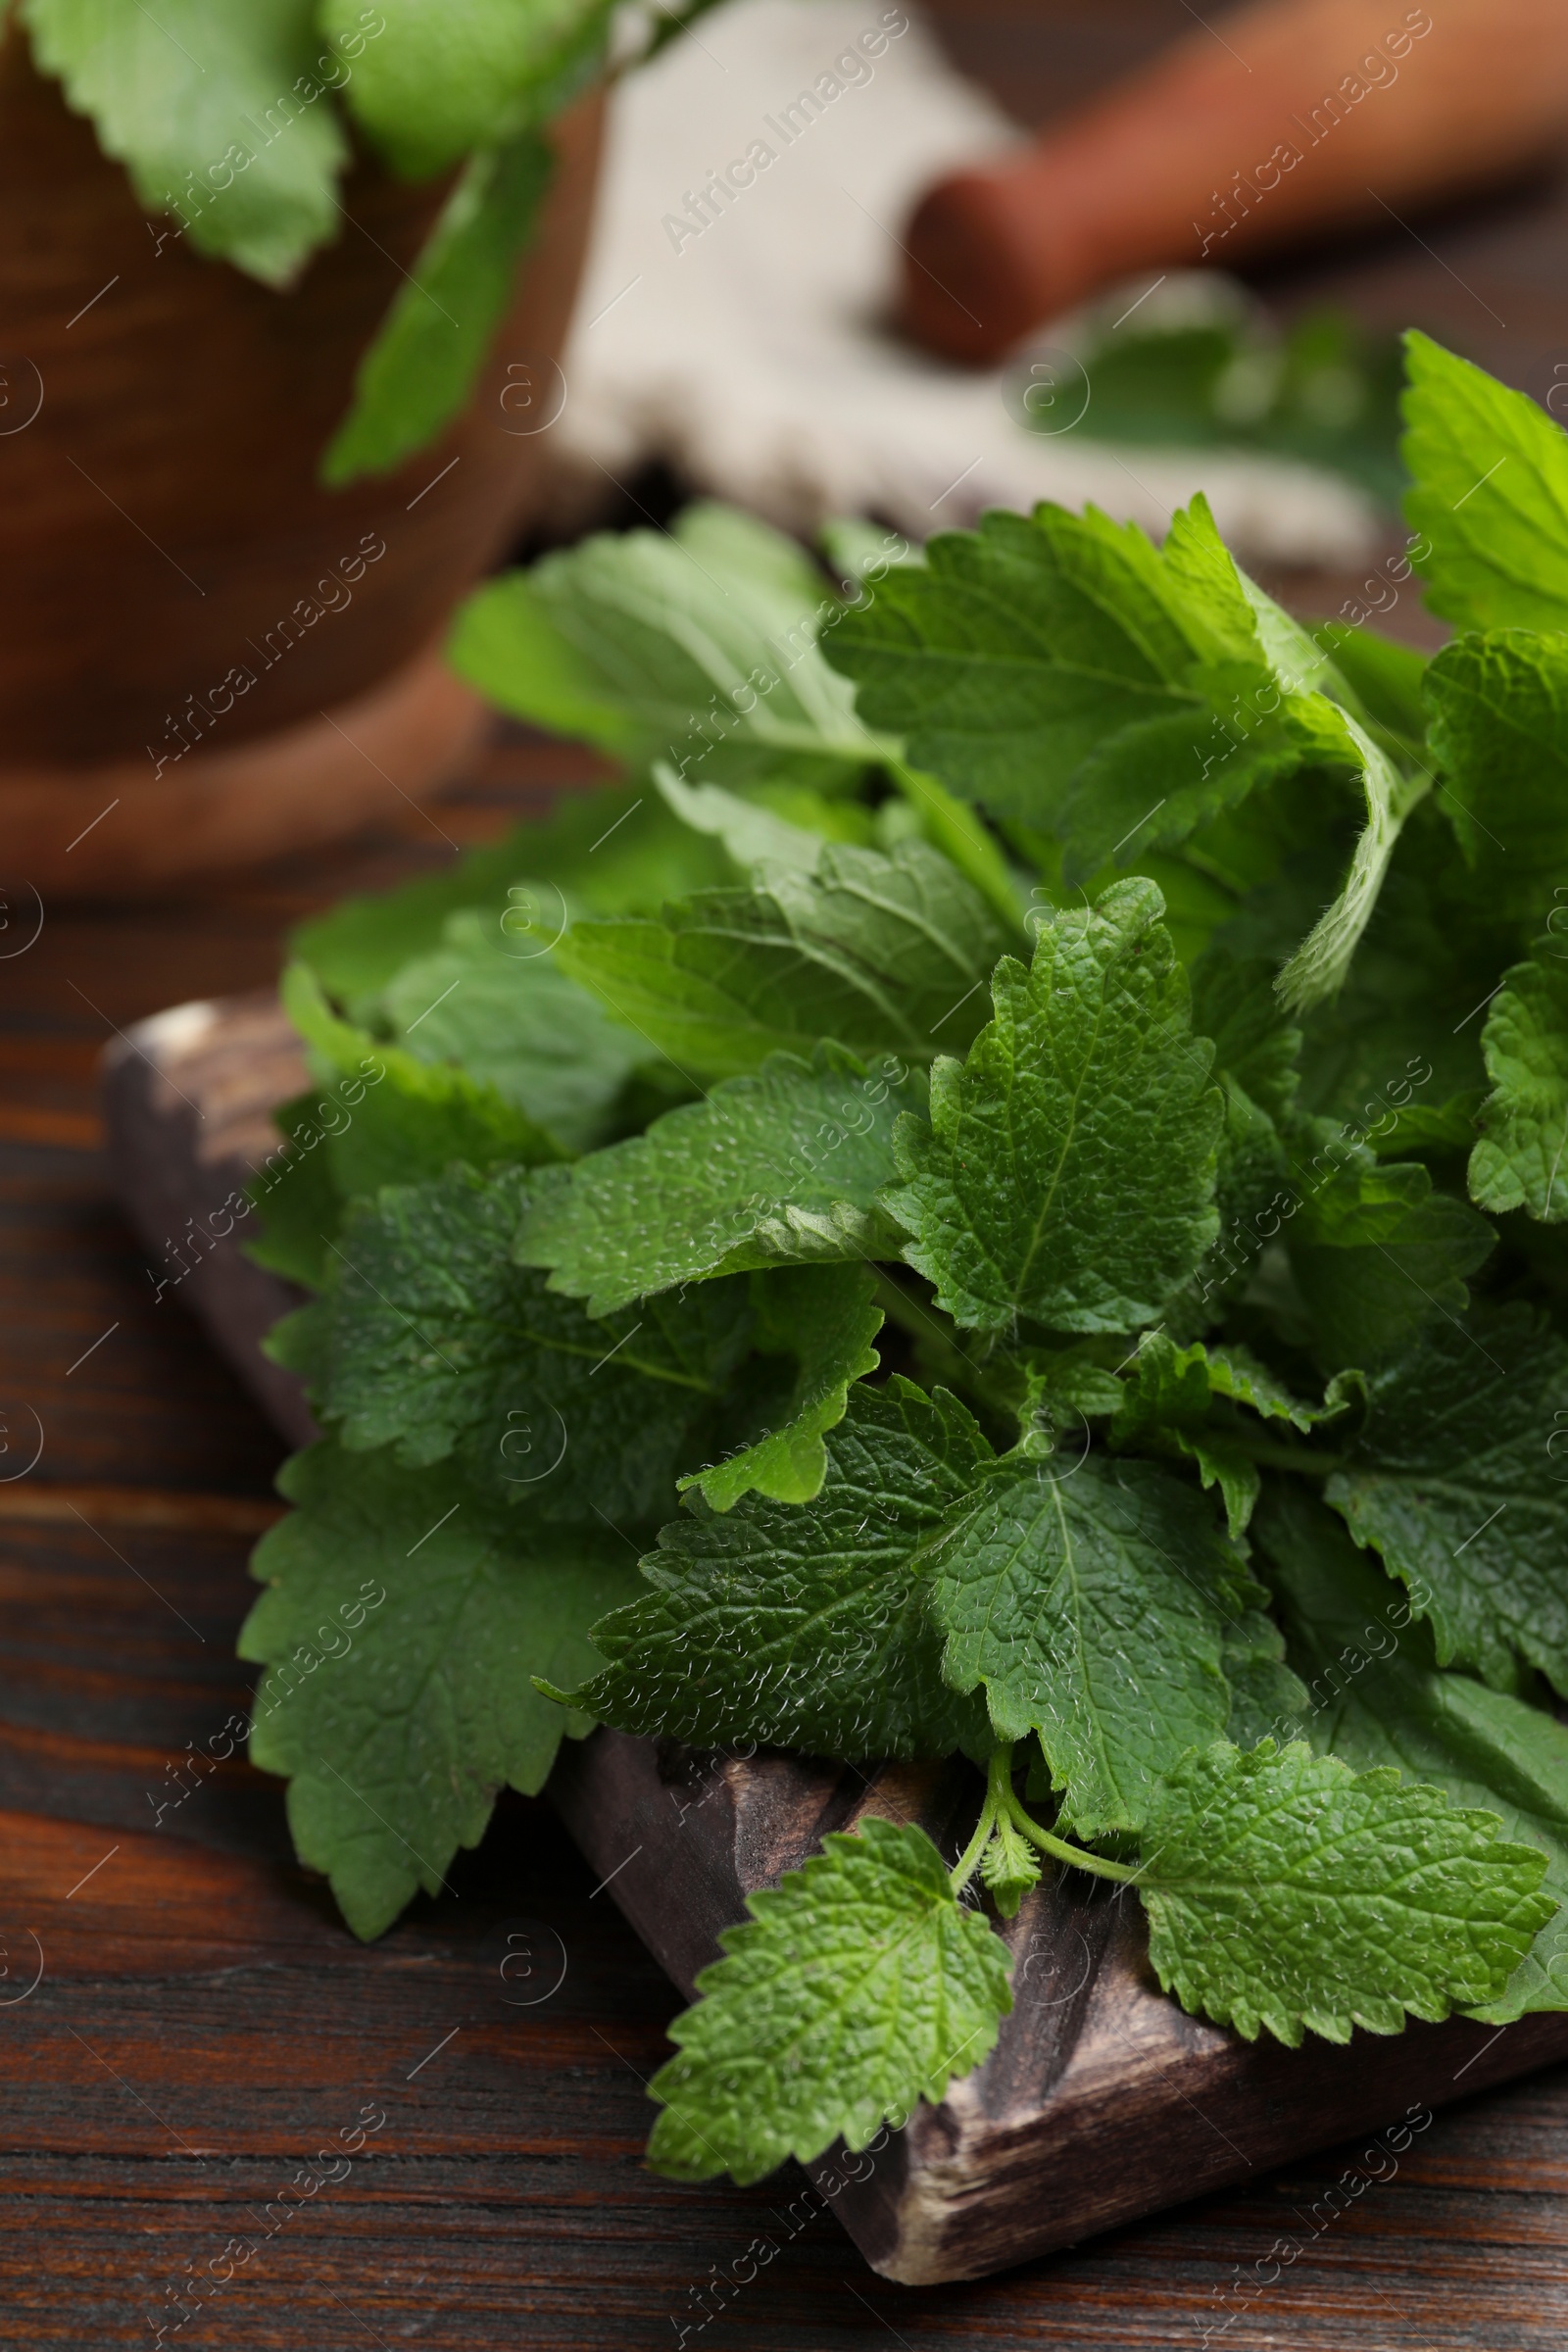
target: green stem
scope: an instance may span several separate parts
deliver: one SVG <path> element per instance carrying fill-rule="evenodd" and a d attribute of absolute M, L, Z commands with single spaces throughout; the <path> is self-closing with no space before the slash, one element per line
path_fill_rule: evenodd
<path fill-rule="evenodd" d="M 957 1896 L 971 1879 L 999 1817 L 1005 1815 L 1034 1845 L 1057 1860 L 1094 1875 L 1123 1883 L 1133 1882 L 1140 1874 L 1137 1868 L 1116 1863 L 1061 1840 L 1033 1821 L 1012 1789 L 1013 1742 L 998 1748 L 989 1760 L 985 1800 L 973 1835 L 949 1877 L 953 1891 Z"/>
<path fill-rule="evenodd" d="M 971 1878 L 993 1831 L 1010 1770 L 1012 1749 L 1010 1744 L 996 1751 L 990 1760 L 986 1795 L 975 1830 L 967 1845 L 950 1875 L 950 1883 L 955 1896 L 958 1895 Z"/>
<path fill-rule="evenodd" d="M 1034 1822 L 1012 1790 L 1009 1777 L 1002 1793 L 1002 1800 L 1013 1825 L 1035 1845 L 1057 1860 L 1094 1875 L 1123 1883 L 1132 1883 L 1140 1874 L 1138 1868 L 1113 1862 L 1059 1839 Z"/>

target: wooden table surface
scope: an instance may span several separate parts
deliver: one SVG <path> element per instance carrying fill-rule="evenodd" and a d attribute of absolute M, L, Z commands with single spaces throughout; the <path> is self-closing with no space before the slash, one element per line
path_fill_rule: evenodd
<path fill-rule="evenodd" d="M 33 943 L 31 904 L 8 875 L 0 960 L 0 2345 L 81 2347 L 170 2343 L 332 2352 L 369 2345 L 754 2348 L 869 2345 L 1323 2347 L 1323 2352 L 1556 2345 L 1568 2321 L 1568 2068 L 1444 2112 L 1396 2158 L 1359 2142 L 992 2282 L 938 2290 L 900 2289 L 870 2275 L 796 2172 L 752 2190 L 676 2188 L 641 2169 L 649 2076 L 677 2000 L 542 1804 L 507 1799 L 485 1843 L 373 1950 L 357 1946 L 291 1857 L 279 1789 L 235 1756 L 170 1800 L 182 1759 L 219 1743 L 247 1688 L 231 1652 L 280 1446 L 149 1268 L 114 1208 L 95 1109 L 94 1059 L 111 1032 L 172 1002 L 266 985 L 285 927 L 340 893 L 430 866 L 588 772 L 577 755 L 513 735 L 497 741 L 458 795 L 421 816 L 391 796 L 386 827 L 369 841 L 157 907 L 49 907 Z M 1568 199 L 1558 185 L 1364 244 L 1354 264 L 1308 258 L 1273 279 L 1285 304 L 1337 293 L 1379 320 L 1421 322 L 1539 393 L 1568 347 Z M 1176 0 L 1031 9 L 972 0 L 952 35 L 968 64 L 1032 109 L 1058 102 L 1195 13 Z M 296 2169 L 363 2132 L 356 2154 L 307 2199 Z M 538 1980 L 503 1980 L 508 1940 L 536 1954 Z"/>

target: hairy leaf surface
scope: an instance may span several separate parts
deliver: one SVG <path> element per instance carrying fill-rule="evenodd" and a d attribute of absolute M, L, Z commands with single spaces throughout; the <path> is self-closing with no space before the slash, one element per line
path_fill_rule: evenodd
<path fill-rule="evenodd" d="M 973 533 L 941 533 L 927 544 L 925 564 L 899 566 L 880 585 L 875 600 L 846 614 L 827 645 L 828 659 L 860 683 L 859 710 L 870 724 L 904 734 L 910 761 L 996 811 L 1058 833 L 1067 844 L 1069 879 L 1088 877 L 1111 855 L 1126 861 L 1183 837 L 1301 758 L 1259 623 L 1264 609 L 1278 625 L 1279 646 L 1313 685 L 1327 668 L 1322 656 L 1238 573 L 1201 498 L 1175 518 L 1163 549 L 1093 509 L 1078 516 L 1047 504 L 1028 517 L 991 512 Z"/>
<path fill-rule="evenodd" d="M 304 1352 L 319 1381 L 319 1408 L 341 1426 L 342 1443 L 355 1452 L 391 1444 L 401 1463 L 422 1467 L 462 1446 L 476 1493 L 508 1497 L 546 1521 L 641 1522 L 670 1506 L 675 1473 L 688 1463 L 693 1433 L 719 1402 L 750 1335 L 752 1321 L 745 1283 L 712 1284 L 602 1320 L 547 1288 L 543 1275 L 514 1263 L 511 1248 L 528 1199 L 528 1172 L 508 1169 L 487 1180 L 461 1168 L 423 1186 L 389 1188 L 352 1213 L 334 1247 L 329 1290 L 312 1309 Z"/>
<path fill-rule="evenodd" d="M 1153 884 L 1132 879 L 1108 889 L 1093 911 L 1058 915 L 1042 924 L 1031 967 L 1004 958 L 993 981 L 995 1015 L 962 1064 L 944 1058 L 933 1072 L 930 1126 L 906 1120 L 895 1138 L 903 1184 L 888 1195 L 888 1206 L 913 1236 L 904 1254 L 937 1288 L 938 1303 L 963 1326 L 1002 1331 L 1023 1316 L 1065 1331 L 1119 1331 L 1155 1318 L 1167 1295 L 1190 1276 L 1214 1233 L 1213 1172 L 1223 1105 L 1208 1079 L 1212 1049 L 1192 1035 L 1187 983 L 1160 920 L 1164 903 Z"/>
<path fill-rule="evenodd" d="M 586 1730 L 533 1690 L 535 1673 L 569 1682 L 592 1667 L 587 1627 L 630 1586 L 630 1555 L 612 1533 L 548 1534 L 517 1517 L 485 1515 L 468 1484 L 449 1467 L 411 1472 L 382 1454 L 353 1456 L 328 1442 L 293 1458 L 278 1482 L 296 1509 L 261 1541 L 252 1571 L 267 1587 L 240 1634 L 240 1655 L 267 1665 L 254 1713 L 250 1757 L 262 1769 L 290 1776 L 289 1822 L 302 1860 L 327 1873 L 349 1925 L 366 1938 L 381 1934 L 418 1888 L 435 1893 L 458 1847 L 477 1844 L 503 1784 L 535 1794 L 546 1779 L 563 1732 Z"/>
<path fill-rule="evenodd" d="M 382 1183 L 431 1178 L 458 1159 L 481 1170 L 502 1163 L 538 1164 L 560 1159 L 563 1148 L 537 1123 L 494 1088 L 450 1064 L 424 1064 L 403 1049 L 388 1046 L 333 1014 L 309 968 L 295 963 L 283 974 L 282 1004 L 306 1043 L 313 1073 L 323 1090 L 318 1116 L 336 1186 L 344 1198 L 372 1194 Z"/>
<path fill-rule="evenodd" d="M 1424 693 L 1430 723 L 1430 751 L 1445 774 L 1441 801 L 1474 875 L 1476 893 L 1494 914 L 1519 926 L 1527 938 L 1553 923 L 1555 879 L 1568 861 L 1568 638 L 1507 629 L 1459 637 L 1441 650 L 1426 673 Z M 1568 603 L 1561 624 L 1568 627 Z"/>
<path fill-rule="evenodd" d="M 811 872 L 770 866 L 764 888 L 709 893 L 667 907 L 658 919 L 574 924 L 556 953 L 562 968 L 600 997 L 615 1017 L 680 1065 L 716 1078 L 755 1070 L 770 1053 L 831 1039 L 863 1055 L 889 1051 L 920 1063 L 951 1045 L 961 1050 L 984 1016 L 984 985 L 1006 939 L 993 909 L 949 860 L 922 841 L 910 840 L 888 855 L 848 845 L 825 844 Z"/>
<path fill-rule="evenodd" d="M 1483 1208 L 1498 1213 L 1522 1207 L 1539 1220 L 1554 1224 L 1568 1218 L 1568 1173 L 1563 1164 L 1568 1148 L 1568 959 L 1548 945 L 1533 960 L 1510 969 L 1489 1011 L 1482 1047 L 1492 1089 L 1478 1113 L 1482 1134 L 1469 1158 L 1469 1186 L 1472 1197 Z"/>
<path fill-rule="evenodd" d="M 956 1694 L 941 1679 L 941 1635 L 928 1616 L 924 1549 L 976 1489 L 992 1450 L 957 1400 L 897 1378 L 884 1390 L 853 1389 L 845 1417 L 824 1438 L 828 1469 L 819 1494 L 804 1508 L 750 1495 L 721 1517 L 694 1496 L 688 1516 L 665 1528 L 643 1569 L 653 1588 L 594 1630 L 608 1666 L 567 1700 L 624 1731 L 662 1733 L 704 1745 L 750 1740 L 832 1756 L 944 1755 L 957 1747 L 988 1748 L 984 1708 Z"/>
<path fill-rule="evenodd" d="M 810 1501 L 820 1491 L 828 1467 L 823 1436 L 843 1418 L 852 1385 L 877 1369 L 880 1360 L 873 1344 L 885 1320 L 870 1268 L 847 1266 L 787 1266 L 752 1279 L 756 1345 L 765 1352 L 793 1354 L 800 1369 L 774 1427 L 729 1457 L 679 1482 L 683 1488 L 696 1487 L 713 1509 L 724 1512 L 750 1491 L 789 1504 Z"/>
<path fill-rule="evenodd" d="M 748 1899 L 751 1921 L 721 1934 L 725 1956 L 697 1979 L 702 1999 L 669 2029 L 679 2052 L 654 2078 L 652 2093 L 664 2104 L 649 2147 L 654 2168 L 682 2180 L 703 2180 L 727 2169 L 742 2183 L 760 2180 L 791 2155 L 808 2163 L 841 2135 L 852 2150 L 863 2148 L 885 2122 L 903 2125 L 920 2098 L 938 2103 L 955 2074 L 967 2073 L 988 2053 L 1011 2002 L 1006 1950 L 983 1917 L 956 1902 L 940 1856 L 922 1830 L 866 1815 L 855 1835 L 829 1834 L 823 1853 Z"/>
<path fill-rule="evenodd" d="M 1524 1305 L 1453 1321 L 1437 1320 L 1410 1352 L 1371 1381 L 1366 1425 L 1325 1492 L 1360 1544 L 1372 1544 L 1408 1587 L 1417 1612 L 1431 1621 L 1440 1663 L 1471 1666 L 1497 1690 L 1517 1688 L 1519 1658 L 1541 1669 L 1560 1691 L 1568 1692 L 1568 1479 L 1556 1453 L 1568 1421 L 1568 1347 Z"/>
<path fill-rule="evenodd" d="M 1139 1883 L 1150 1921 L 1150 1957 L 1162 1984 L 1184 2003 L 1254 2040 L 1262 2027 L 1293 2048 L 1305 2029 L 1346 2043 L 1355 2026 L 1386 2034 L 1401 2031 L 1407 2013 L 1430 2021 L 1498 1998 L 1555 1906 L 1540 1889 L 1547 1857 L 1537 1848 L 1503 1839 L 1495 1812 L 1452 1806 L 1438 1788 L 1405 1783 L 1386 1767 L 1359 1774 L 1297 1741 L 1277 1752 L 1269 1740 L 1248 1754 L 1220 1741 L 1183 1761 L 1156 1789 L 1149 1814 Z"/>
<path fill-rule="evenodd" d="M 1537 1845 L 1548 1856 L 1543 1888 L 1557 1906 L 1499 1997 L 1482 2013 L 1499 2025 L 1533 2010 L 1568 2008 L 1568 1730 L 1543 1709 L 1436 1665 L 1430 1627 L 1421 1624 L 1324 1505 L 1293 1487 L 1274 1494 L 1257 1524 L 1271 1584 L 1289 1628 L 1291 1655 L 1304 1683 L 1303 1733 L 1320 1752 L 1332 1752 L 1356 1770 L 1393 1765 L 1414 1781 L 1440 1788 L 1452 1803 L 1495 1811 L 1506 1837 Z"/>
<path fill-rule="evenodd" d="M 688 1279 L 789 1262 L 892 1255 L 895 1237 L 875 1208 L 877 1191 L 894 1173 L 892 1130 L 911 1092 L 830 1047 L 821 1047 L 810 1065 L 787 1054 L 772 1057 L 758 1075 L 721 1084 L 704 1101 L 666 1113 L 640 1136 L 594 1153 L 538 1193 L 516 1245 L 524 1263 L 552 1268 L 552 1289 L 588 1298 L 590 1311 L 604 1314 Z"/>
<path fill-rule="evenodd" d="M 1058 1459 L 1013 1476 L 1000 1470 L 931 1549 L 932 1612 L 948 1638 L 943 1672 L 962 1691 L 982 1687 L 999 1740 L 1037 1732 L 1062 1799 L 1062 1820 L 1084 1837 L 1140 1827 L 1153 1783 L 1183 1752 L 1224 1730 L 1231 1700 L 1220 1663 L 1228 1625 L 1260 1594 L 1200 1495 L 1152 1462 L 1107 1462 L 1093 1452 L 1065 1473 Z"/>
<path fill-rule="evenodd" d="M 1434 1189 L 1430 1172 L 1418 1162 L 1343 1167 L 1307 1192 L 1286 1234 L 1293 1271 L 1315 1323 L 1321 1357 L 1334 1367 L 1373 1366 L 1399 1352 L 1428 1322 L 1463 1313 L 1469 1298 L 1465 1279 L 1483 1263 L 1495 1239 L 1492 1228 L 1463 1202 Z"/>

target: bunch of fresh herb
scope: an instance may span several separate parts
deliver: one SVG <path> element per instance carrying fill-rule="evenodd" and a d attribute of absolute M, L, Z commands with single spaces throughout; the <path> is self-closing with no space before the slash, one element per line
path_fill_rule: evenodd
<path fill-rule="evenodd" d="M 608 70 L 616 0 L 163 0 L 155 12 L 125 0 L 21 0 L 37 67 L 60 79 L 71 107 L 92 118 L 103 152 L 125 165 L 138 200 L 172 228 L 149 221 L 155 253 L 173 235 L 277 288 L 289 286 L 314 251 L 340 234 L 345 217 L 337 194 L 355 131 L 401 178 L 456 177 L 424 247 L 361 365 L 353 406 L 321 459 L 322 479 L 333 484 L 391 468 L 431 441 L 463 407 L 511 297 L 517 260 L 532 238 L 553 167 L 547 125 Z M 621 64 L 641 62 L 716 0 L 645 1 L 643 29 L 626 34 Z"/>
<path fill-rule="evenodd" d="M 480 1835 L 499 1787 L 540 1788 L 560 1738 L 599 1722 L 705 1745 L 760 1741 L 836 1759 L 971 1758 L 974 1832 L 955 1861 L 917 1828 L 870 1818 L 749 1905 L 657 2080 L 653 2161 L 675 2175 L 742 2178 L 868 2134 L 983 2059 L 1010 2003 L 1007 1922 L 1045 1869 L 1075 1868 L 1136 1890 L 1159 1981 L 1193 2011 L 1283 2040 L 1568 2006 L 1568 441 L 1535 405 L 1412 336 L 1405 451 L 1430 603 L 1458 632 L 1434 661 L 1361 631 L 1303 631 L 1240 572 L 1197 501 L 1165 539 L 1049 506 L 910 550 L 854 528 L 831 539 L 842 593 L 792 545 L 735 514 L 694 508 L 671 536 L 600 537 L 482 590 L 459 623 L 460 665 L 503 706 L 616 754 L 634 779 L 393 898 L 352 904 L 306 929 L 285 993 L 319 1083 L 370 1069 L 351 1119 L 291 1105 L 283 1179 L 267 1198 L 267 1261 L 319 1291 L 273 1343 L 308 1377 L 328 1436 L 283 1474 L 294 1513 L 263 1541 L 243 1654 L 266 1665 L 253 1755 L 287 1776 L 295 1839 L 368 1936 Z M 368 1576 L 389 1595 L 346 1657 L 318 1662 L 313 1629 Z"/>

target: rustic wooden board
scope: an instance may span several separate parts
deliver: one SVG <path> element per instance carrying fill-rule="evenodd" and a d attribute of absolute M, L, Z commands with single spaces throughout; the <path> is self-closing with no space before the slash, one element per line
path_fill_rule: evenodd
<path fill-rule="evenodd" d="M 1387 2121 L 1407 2107 L 1434 2108 L 1568 2052 L 1568 2017 L 1533 2017 L 1500 2032 L 1459 2021 L 1289 2053 L 1267 2038 L 1254 2045 L 1182 2013 L 1151 1978 L 1138 1908 L 1075 1874 L 1062 1874 L 1028 1897 L 1010 1928 L 1016 2005 L 988 2063 L 871 2155 L 833 2154 L 809 2171 L 869 2261 L 888 2278 L 920 2284 L 981 2276 Z M 717 1930 L 741 1915 L 744 1895 L 801 1860 L 826 1830 L 850 1826 L 865 1810 L 920 1822 L 955 1854 L 975 1801 L 967 1767 L 887 1767 L 873 1774 L 773 1754 L 723 1756 L 602 1732 L 563 1752 L 548 1792 L 592 1868 L 662 1965 L 684 1990 L 714 1952 Z M 259 1354 L 260 1336 L 298 1295 L 243 1257 L 242 1187 L 276 1143 L 269 1110 L 306 1082 L 294 1039 L 269 996 L 179 1006 L 128 1030 L 106 1054 L 105 1095 L 111 1166 L 123 1202 L 173 1293 L 190 1306 L 274 1423 L 295 1442 L 312 1432 L 299 1386 Z"/>

